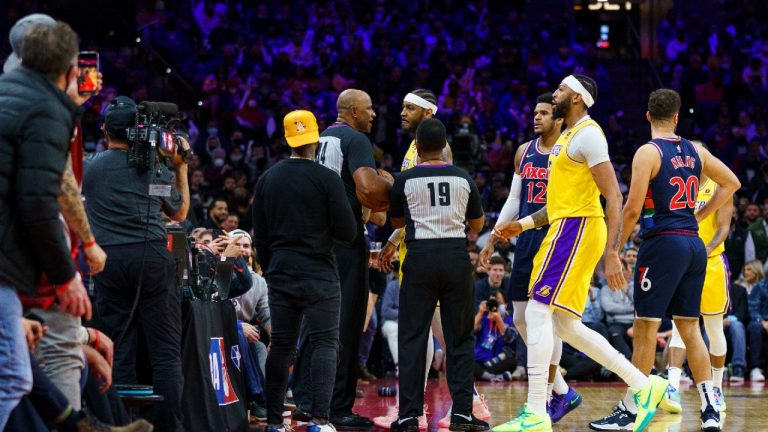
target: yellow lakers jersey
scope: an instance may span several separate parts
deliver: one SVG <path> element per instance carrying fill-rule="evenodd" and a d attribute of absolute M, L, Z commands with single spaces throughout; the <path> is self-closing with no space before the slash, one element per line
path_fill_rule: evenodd
<path fill-rule="evenodd" d="M 605 217 L 600 201 L 600 193 L 587 163 L 574 160 L 567 153 L 568 147 L 576 133 L 583 128 L 592 126 L 602 130 L 594 120 L 589 119 L 579 123 L 572 128 L 565 131 L 557 140 L 549 156 L 549 176 L 546 203 L 549 222 L 551 224 L 559 219 L 571 217 Z"/>
<path fill-rule="evenodd" d="M 418 155 L 416 147 L 415 140 L 412 140 L 406 152 L 403 160 L 401 166 L 401 172 L 414 167 L 416 165 Z"/>
<path fill-rule="evenodd" d="M 713 239 L 717 229 L 717 212 L 714 212 L 699 223 L 699 229 L 698 234 L 706 246 Z M 707 180 L 699 189 L 696 205 L 696 212 L 704 206 L 713 196 L 718 186 L 715 182 L 708 178 Z M 718 246 L 713 249 L 708 256 L 710 257 L 719 255 L 724 252 L 724 242 L 721 242 Z"/>

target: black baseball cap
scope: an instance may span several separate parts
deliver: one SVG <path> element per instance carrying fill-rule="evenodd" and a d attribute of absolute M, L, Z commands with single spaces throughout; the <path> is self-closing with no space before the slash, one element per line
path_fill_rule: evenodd
<path fill-rule="evenodd" d="M 112 137 L 123 140 L 127 140 L 127 129 L 136 126 L 136 119 L 137 107 L 134 100 L 125 96 L 118 96 L 110 102 L 105 112 L 104 121 L 104 125 L 108 134 Z"/>

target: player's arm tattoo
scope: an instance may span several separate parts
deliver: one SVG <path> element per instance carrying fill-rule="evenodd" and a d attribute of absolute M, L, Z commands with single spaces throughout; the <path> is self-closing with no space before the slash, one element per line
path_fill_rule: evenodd
<path fill-rule="evenodd" d="M 533 220 L 536 228 L 549 224 L 548 217 L 547 209 L 546 205 L 539 210 L 530 215 Z"/>
<path fill-rule="evenodd" d="M 93 240 L 93 237 L 84 207 L 78 184 L 73 172 L 71 156 L 70 155 L 62 177 L 61 191 L 58 197 L 58 203 L 62 214 L 68 225 L 82 241 L 87 242 Z"/>

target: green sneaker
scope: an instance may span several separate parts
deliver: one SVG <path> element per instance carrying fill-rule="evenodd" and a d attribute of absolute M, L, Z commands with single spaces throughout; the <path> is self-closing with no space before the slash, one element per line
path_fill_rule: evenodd
<path fill-rule="evenodd" d="M 637 415 L 633 430 L 636 432 L 644 430 L 652 420 L 656 412 L 656 409 L 666 394 L 668 386 L 668 381 L 655 375 L 650 375 L 648 384 L 643 388 L 635 392 L 633 396 L 635 404 L 637 408 Z"/>
<path fill-rule="evenodd" d="M 515 419 L 497 426 L 492 429 L 492 432 L 552 432 L 552 424 L 549 416 L 543 416 L 530 410 L 526 403 Z"/>

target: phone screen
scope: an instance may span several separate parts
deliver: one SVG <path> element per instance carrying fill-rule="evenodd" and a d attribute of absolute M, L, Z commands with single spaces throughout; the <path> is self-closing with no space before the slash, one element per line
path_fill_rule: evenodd
<path fill-rule="evenodd" d="M 95 94 L 97 90 L 97 86 L 99 67 L 99 57 L 97 52 L 90 51 L 80 52 L 78 59 L 78 66 L 79 70 L 78 81 L 78 93 L 81 95 L 90 95 Z"/>

